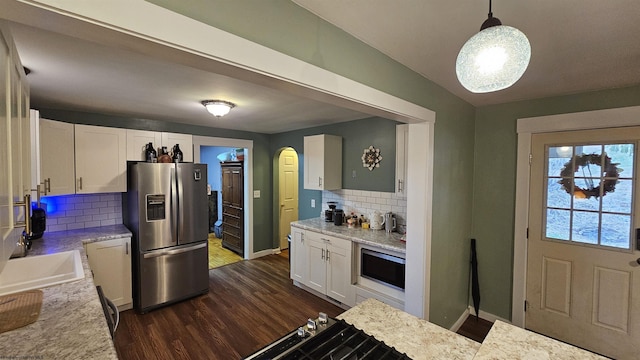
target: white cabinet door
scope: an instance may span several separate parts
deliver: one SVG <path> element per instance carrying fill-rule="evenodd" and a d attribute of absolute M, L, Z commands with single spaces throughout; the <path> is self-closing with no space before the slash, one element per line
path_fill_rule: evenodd
<path fill-rule="evenodd" d="M 308 262 L 307 255 L 308 252 L 305 237 L 305 232 L 304 230 L 292 227 L 292 233 L 291 246 L 289 255 L 291 260 L 291 264 L 290 275 L 291 279 L 299 282 L 303 284 L 306 282 L 307 278 L 306 267 Z"/>
<path fill-rule="evenodd" d="M 352 245 L 350 241 L 332 237 L 328 238 L 326 255 L 327 265 L 327 276 L 326 293 L 329 297 L 351 306 L 355 305 L 355 293 L 352 284 L 352 273 L 351 262 L 352 253 L 351 249 Z"/>
<path fill-rule="evenodd" d="M 131 259 L 130 238 L 119 238 L 105 241 L 90 243 L 86 245 L 86 250 L 89 263 L 91 269 L 94 277 L 94 283 L 102 287 L 105 295 L 119 307 L 132 303 L 131 266 Z"/>
<path fill-rule="evenodd" d="M 40 175 L 47 195 L 62 195 L 75 193 L 75 169 L 74 146 L 74 125 L 72 124 L 44 119 L 39 119 L 40 141 Z"/>
<path fill-rule="evenodd" d="M 162 140 L 162 146 L 166 146 L 169 153 L 172 153 L 172 149 L 177 143 L 183 154 L 183 162 L 193 162 L 193 136 L 190 134 L 184 134 L 170 133 L 164 132 L 161 134 Z"/>
<path fill-rule="evenodd" d="M 408 124 L 396 125 L 396 179 L 395 190 L 397 197 L 404 199 L 406 198 L 407 180 L 407 169 L 408 135 Z"/>
<path fill-rule="evenodd" d="M 306 238 L 308 254 L 307 259 L 307 280 L 304 284 L 312 289 L 324 294 L 326 293 L 326 263 L 325 259 L 326 247 L 325 243 L 320 238 L 318 233 L 306 231 Z"/>
<path fill-rule="evenodd" d="M 342 139 L 340 136 L 324 135 L 304 136 L 304 188 L 312 190 L 333 190 L 342 188 Z"/>
<path fill-rule="evenodd" d="M 127 161 L 145 161 L 145 151 L 147 144 L 151 143 L 156 151 L 158 150 L 162 143 L 161 132 L 140 130 L 126 129 L 127 137 Z"/>
<path fill-rule="evenodd" d="M 93 193 L 126 192 L 126 129 L 82 125 L 75 125 L 75 150 L 76 182 L 76 193 Z"/>
<path fill-rule="evenodd" d="M 310 288 L 333 299 L 343 303 L 349 306 L 355 306 L 355 290 L 353 284 L 352 253 L 352 242 L 347 240 L 325 235 L 317 232 L 306 230 L 304 234 L 305 249 L 307 250 L 305 267 L 307 276 L 306 281 L 300 281 L 305 285 Z M 292 258 L 292 272 L 297 258 L 299 256 L 297 250 L 289 254 Z M 296 241 L 294 240 L 291 246 L 295 248 Z M 294 235 L 300 230 L 297 229 L 294 231 Z"/>

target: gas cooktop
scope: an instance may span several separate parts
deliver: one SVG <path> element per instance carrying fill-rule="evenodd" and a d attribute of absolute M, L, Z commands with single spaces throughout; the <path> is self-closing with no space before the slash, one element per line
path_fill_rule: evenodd
<path fill-rule="evenodd" d="M 306 326 L 301 327 L 246 358 L 246 360 L 307 359 L 350 360 L 373 359 L 377 360 L 392 359 L 411 359 L 405 354 L 400 352 L 342 320 L 331 319 L 321 312 L 318 319 L 309 319 Z"/>

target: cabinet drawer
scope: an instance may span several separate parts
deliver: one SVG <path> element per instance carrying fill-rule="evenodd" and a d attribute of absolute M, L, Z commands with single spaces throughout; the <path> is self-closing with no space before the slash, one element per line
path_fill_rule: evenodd
<path fill-rule="evenodd" d="M 237 217 L 242 217 L 242 213 L 243 213 L 242 209 L 230 206 L 223 206 L 223 215 L 229 215 Z"/>
<path fill-rule="evenodd" d="M 243 221 L 243 219 L 237 217 L 224 214 L 223 215 L 223 222 L 225 225 L 229 225 L 237 227 L 242 227 Z"/>
<path fill-rule="evenodd" d="M 240 237 L 241 235 L 241 229 L 237 227 L 225 224 L 223 226 L 223 232 L 224 234 L 228 234 L 233 236 Z"/>
<path fill-rule="evenodd" d="M 231 246 L 239 248 L 242 246 L 242 242 L 241 242 L 240 238 L 237 237 L 224 232 L 223 237 L 223 245 Z"/>

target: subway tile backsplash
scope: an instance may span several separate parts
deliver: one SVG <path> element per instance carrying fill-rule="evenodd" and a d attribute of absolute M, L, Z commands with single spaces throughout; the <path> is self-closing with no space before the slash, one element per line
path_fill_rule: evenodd
<path fill-rule="evenodd" d="M 326 190 L 322 192 L 322 213 L 318 216 L 323 216 L 324 210 L 328 209 L 327 201 L 334 201 L 338 203 L 337 207 L 344 210 L 347 215 L 352 212 L 358 215 L 363 214 L 368 220 L 369 214 L 377 210 L 383 214 L 387 212 L 392 212 L 395 214 L 399 232 L 404 232 L 406 225 L 407 200 L 396 197 L 396 193 L 358 190 L 340 189 L 342 190 L 334 190 L 330 191 Z"/>
<path fill-rule="evenodd" d="M 46 212 L 46 231 L 51 232 L 85 228 L 110 225 L 122 224 L 122 193 L 104 193 L 102 194 L 82 194 L 58 196 L 49 196 L 41 198 L 41 203 Z"/>

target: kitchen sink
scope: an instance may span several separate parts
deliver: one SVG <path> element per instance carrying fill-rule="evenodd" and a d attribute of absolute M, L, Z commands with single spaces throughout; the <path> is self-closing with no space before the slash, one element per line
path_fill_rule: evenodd
<path fill-rule="evenodd" d="M 35 256 L 30 256 L 9 260 L 0 274 L 0 296 L 28 290 L 37 289 L 82 279 L 85 277 L 79 250 L 74 250 L 59 253 Z"/>

